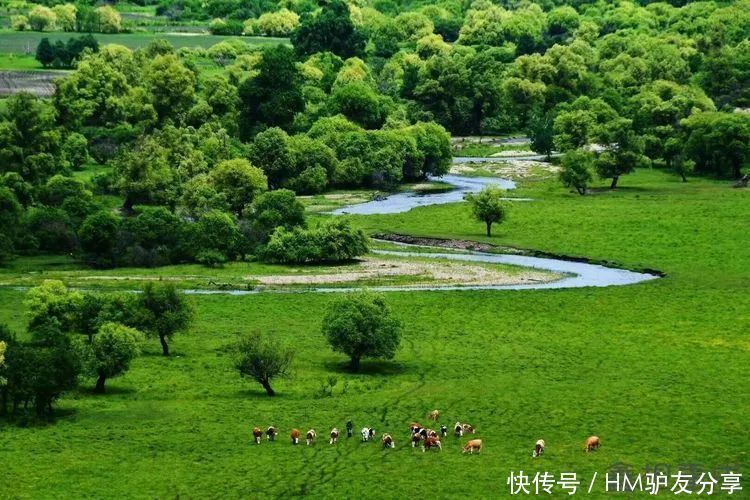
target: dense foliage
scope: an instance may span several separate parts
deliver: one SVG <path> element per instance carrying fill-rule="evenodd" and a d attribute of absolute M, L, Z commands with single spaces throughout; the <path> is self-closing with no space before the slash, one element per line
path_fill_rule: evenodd
<path fill-rule="evenodd" d="M 174 20 L 211 20 L 212 29 L 267 35 L 289 35 L 292 45 L 254 47 L 238 39 L 223 40 L 207 49 L 175 49 L 160 39 L 136 51 L 115 44 L 81 52 L 57 44 L 40 44 L 41 59 L 51 65 L 75 64 L 75 71 L 59 82 L 54 98 L 48 102 L 22 93 L 7 100 L 0 121 L 0 259 L 19 253 L 73 253 L 96 265 L 150 265 L 194 261 L 211 265 L 262 253 L 277 226 L 285 227 L 273 244 L 312 238 L 311 230 L 277 217 L 273 228 L 251 206 L 265 192 L 286 189 L 299 194 L 317 194 L 334 187 L 394 189 L 401 183 L 447 173 L 451 154 L 449 134 L 529 133 L 534 150 L 549 156 L 554 150 L 566 154 L 562 182 L 584 194 L 595 173 L 615 187 L 634 168 L 653 166 L 668 169 L 686 180 L 692 174 L 739 178 L 750 157 L 750 115 L 741 109 L 749 104 L 746 88 L 750 72 L 746 55 L 750 23 L 748 0 L 727 3 L 533 2 L 500 5 L 481 0 L 470 3 L 374 2 L 237 2 L 230 0 L 204 4 L 186 0 L 161 4 L 157 12 Z M 62 5 L 30 7 L 27 22 L 34 29 L 117 31 L 105 21 L 111 6 Z M 85 24 L 87 12 L 97 19 L 96 30 Z M 286 256 L 283 260 L 308 261 L 310 255 Z M 95 176 L 78 175 L 83 168 L 94 168 Z"/>

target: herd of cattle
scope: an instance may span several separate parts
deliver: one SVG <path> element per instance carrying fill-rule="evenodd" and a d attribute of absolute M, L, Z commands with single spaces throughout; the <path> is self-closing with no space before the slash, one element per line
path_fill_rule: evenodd
<path fill-rule="evenodd" d="M 433 450 L 442 451 L 442 444 L 440 439 L 448 435 L 448 427 L 441 424 L 438 431 L 426 427 L 416 422 L 412 422 L 409 426 L 411 447 L 415 448 L 421 445 L 422 451 Z M 254 442 L 260 445 L 264 432 L 268 441 L 275 441 L 278 434 L 276 427 L 270 426 L 264 431 L 258 427 L 254 427 L 252 431 Z M 453 433 L 459 439 L 465 434 L 475 434 L 475 430 L 472 424 L 456 422 L 453 428 Z M 482 439 L 470 439 L 463 448 L 463 453 L 482 452 Z M 598 449 L 601 443 L 599 437 L 592 436 L 587 439 L 584 450 L 588 452 Z M 374 440 L 376 433 L 372 427 L 365 427 L 360 430 L 363 443 Z M 390 433 L 382 433 L 381 440 L 383 448 L 395 448 L 395 442 Z M 539 457 L 545 452 L 545 441 L 540 438 L 535 444 L 532 456 Z M 309 429 L 305 436 L 306 445 L 313 445 L 317 438 L 317 432 L 313 429 Z M 338 428 L 334 427 L 330 432 L 329 445 L 337 444 L 340 433 Z M 290 437 L 293 445 L 298 445 L 302 433 L 296 428 L 291 430 Z M 429 415 L 430 419 L 437 423 L 441 413 L 437 410 L 433 410 Z M 346 425 L 347 437 L 353 437 L 353 424 L 350 420 Z"/>

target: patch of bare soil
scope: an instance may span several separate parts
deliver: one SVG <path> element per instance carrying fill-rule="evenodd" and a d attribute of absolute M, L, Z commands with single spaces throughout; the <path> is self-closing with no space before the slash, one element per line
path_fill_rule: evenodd
<path fill-rule="evenodd" d="M 457 163 L 452 165 L 450 173 L 454 174 L 465 175 L 474 173 L 478 171 L 485 171 L 497 176 L 514 180 L 526 180 L 534 178 L 547 177 L 557 175 L 561 167 L 545 162 L 530 160 L 516 160 L 509 158 L 500 159 L 499 157 L 497 162 L 467 163 Z"/>
<path fill-rule="evenodd" d="M 531 269 L 514 272 L 509 272 L 501 267 L 487 266 L 448 262 L 426 262 L 410 260 L 388 259 L 369 257 L 364 259 L 358 266 L 333 274 L 288 275 L 255 276 L 251 278 L 264 285 L 319 285 L 388 279 L 409 276 L 408 284 L 433 284 L 474 285 L 501 285 L 535 283 L 553 281 L 559 277 L 551 273 Z"/>

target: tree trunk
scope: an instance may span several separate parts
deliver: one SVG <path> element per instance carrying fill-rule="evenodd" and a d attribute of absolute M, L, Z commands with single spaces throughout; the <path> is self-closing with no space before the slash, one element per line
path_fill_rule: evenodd
<path fill-rule="evenodd" d="M 486 222 L 486 233 L 487 237 L 491 237 L 491 230 L 492 222 Z"/>
<path fill-rule="evenodd" d="M 99 393 L 105 393 L 105 385 L 106 377 L 103 373 L 99 373 L 94 392 Z"/>
<path fill-rule="evenodd" d="M 275 392 L 271 386 L 270 381 L 266 379 L 267 380 L 261 380 L 260 382 L 263 387 L 269 396 L 275 396 Z"/>
<path fill-rule="evenodd" d="M 163 356 L 168 356 L 170 355 L 168 342 L 167 343 L 167 338 L 164 334 L 159 336 L 160 341 L 163 351 Z"/>
<path fill-rule="evenodd" d="M 582 196 L 586 194 L 586 188 L 584 187 L 578 187 L 580 188 L 576 188 L 579 194 L 580 195 Z"/>
<path fill-rule="evenodd" d="M 682 182 L 688 182 L 688 180 L 685 174 L 683 173 L 681 173 Z"/>
<path fill-rule="evenodd" d="M 610 189 L 614 189 L 618 186 L 617 185 L 619 179 L 619 176 L 614 176 L 610 185 Z"/>
<path fill-rule="evenodd" d="M 351 358 L 351 362 L 350 367 L 351 367 L 351 371 L 355 372 L 359 372 L 360 368 L 360 362 L 361 358 L 358 356 Z"/>
<path fill-rule="evenodd" d="M 122 210 L 125 216 L 131 216 L 135 213 L 133 209 L 134 204 L 134 200 L 130 194 L 127 194 L 123 204 Z"/>

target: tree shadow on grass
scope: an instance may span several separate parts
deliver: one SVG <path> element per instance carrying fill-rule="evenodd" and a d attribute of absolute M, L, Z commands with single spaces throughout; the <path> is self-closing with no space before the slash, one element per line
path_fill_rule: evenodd
<path fill-rule="evenodd" d="M 416 371 L 411 365 L 390 361 L 372 360 L 362 360 L 359 371 L 354 373 L 351 369 L 349 362 L 329 361 L 324 363 L 326 370 L 333 373 L 351 375 L 402 375 Z"/>
<path fill-rule="evenodd" d="M 52 426 L 56 424 L 61 420 L 65 420 L 73 418 L 76 414 L 77 410 L 73 408 L 54 408 L 52 414 L 48 416 L 42 417 L 37 416 L 32 409 L 19 410 L 19 413 L 0 416 L 0 430 L 4 427 L 31 428 L 42 428 Z"/>

